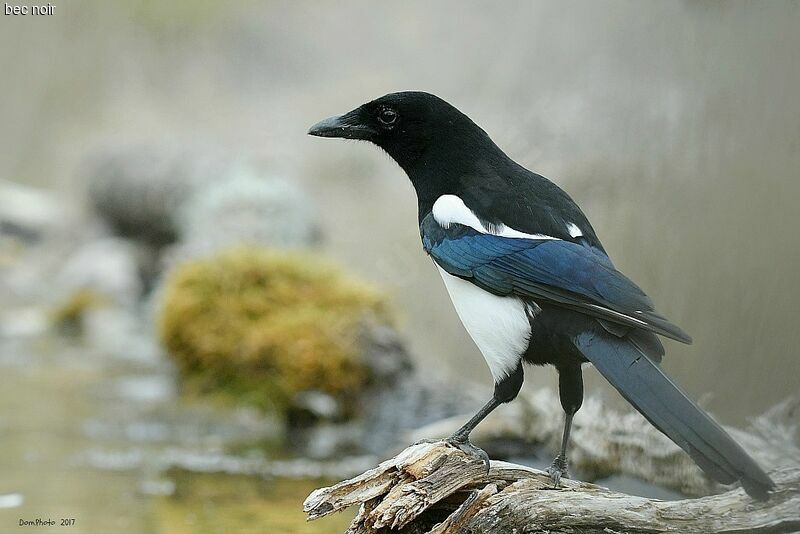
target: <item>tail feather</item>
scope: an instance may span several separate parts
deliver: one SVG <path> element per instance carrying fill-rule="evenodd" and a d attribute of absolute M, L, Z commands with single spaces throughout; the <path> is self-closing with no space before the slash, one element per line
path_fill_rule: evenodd
<path fill-rule="evenodd" d="M 740 480 L 746 492 L 753 497 L 762 500 L 768 498 L 768 492 L 775 488 L 772 480 L 726 431 L 691 400 L 686 395 L 648 356 L 639 344 L 601 332 L 587 332 L 575 338 L 575 344 L 584 355 L 613 386 L 641 413 L 657 428 L 677 444 L 712 478 L 721 483 L 727 484 Z"/>

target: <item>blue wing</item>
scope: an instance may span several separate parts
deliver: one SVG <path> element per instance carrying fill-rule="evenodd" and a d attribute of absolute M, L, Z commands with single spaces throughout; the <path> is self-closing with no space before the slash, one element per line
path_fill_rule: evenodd
<path fill-rule="evenodd" d="M 584 244 L 564 240 L 512 238 L 480 233 L 469 227 L 457 224 L 444 229 L 429 215 L 422 221 L 421 228 L 424 247 L 438 265 L 450 274 L 470 281 L 488 292 L 503 296 L 516 295 L 573 309 L 615 325 L 646 330 L 689 344 L 692 340 L 685 332 L 654 311 L 652 301 L 638 286 L 614 268 L 610 260 L 602 251 Z"/>

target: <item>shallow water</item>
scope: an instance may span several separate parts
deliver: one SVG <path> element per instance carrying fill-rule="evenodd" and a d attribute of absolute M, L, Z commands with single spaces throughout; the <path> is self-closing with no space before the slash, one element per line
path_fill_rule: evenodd
<path fill-rule="evenodd" d="M 57 522 L 55 527 L 36 527 L 39 532 L 79 532 L 83 533 L 118 532 L 155 532 L 150 521 L 151 500 L 137 491 L 140 474 L 128 471 L 105 471 L 87 468 L 75 460 L 96 442 L 84 432 L 85 421 L 97 412 L 99 400 L 92 390 L 107 376 L 107 368 L 92 361 L 92 356 L 75 348 L 65 351 L 54 338 L 10 342 L 4 341 L 0 346 L 3 386 L 0 390 L 0 473 L 0 494 L 17 494 L 21 497 L 13 508 L 0 509 L 0 532 L 12 532 L 21 520 L 51 519 Z M 75 524 L 67 530 L 59 524 L 62 519 L 75 519 Z"/>
<path fill-rule="evenodd" d="M 250 412 L 182 402 L 177 398 L 171 368 L 162 361 L 130 363 L 64 337 L 46 336 L 0 341 L 0 371 L 3 381 L 0 395 L 0 532 L 10 532 L 23 520 L 54 520 L 55 526 L 36 527 L 38 532 L 122 532 L 173 534 L 187 532 L 342 532 L 352 516 L 344 514 L 308 527 L 300 505 L 311 489 L 333 482 L 325 478 L 281 478 L 281 473 L 295 477 L 304 473 L 339 477 L 370 466 L 372 459 L 340 466 L 347 471 L 341 473 L 287 458 L 274 463 L 271 444 L 281 441 L 273 422 Z M 62 519 L 75 522 L 68 529 L 60 524 Z"/>

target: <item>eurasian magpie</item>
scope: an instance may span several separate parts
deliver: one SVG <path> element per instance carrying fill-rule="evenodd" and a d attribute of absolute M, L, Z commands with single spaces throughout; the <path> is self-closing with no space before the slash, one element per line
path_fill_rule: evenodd
<path fill-rule="evenodd" d="M 326 119 L 310 127 L 309 135 L 371 141 L 388 153 L 405 171 L 417 192 L 418 220 L 423 247 L 438 269 L 460 319 L 486 360 L 494 381 L 494 396 L 474 417 L 448 438 L 448 442 L 488 462 L 488 456 L 469 442 L 469 433 L 495 408 L 516 398 L 523 382 L 523 364 L 554 365 L 558 373 L 559 395 L 565 416 L 561 448 L 549 471 L 556 486 L 567 473 L 567 450 L 572 420 L 583 401 L 582 365 L 589 362 L 649 421 L 684 450 L 712 478 L 727 485 L 739 479 L 749 495 L 764 500 L 775 484 L 753 459 L 711 418 L 702 410 L 659 368 L 664 349 L 657 335 L 691 344 L 691 337 L 656 311 L 651 300 L 638 286 L 615 268 L 586 216 L 566 192 L 547 179 L 524 168 L 506 155 L 477 124 L 444 100 L 425 92 L 402 92 L 385 95 L 343 115 Z"/>

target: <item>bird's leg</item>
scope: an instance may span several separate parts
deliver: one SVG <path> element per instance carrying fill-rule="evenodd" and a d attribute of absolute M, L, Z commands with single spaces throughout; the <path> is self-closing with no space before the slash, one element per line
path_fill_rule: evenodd
<path fill-rule="evenodd" d="M 443 441 L 456 448 L 460 449 L 468 455 L 483 462 L 488 473 L 490 465 L 490 460 L 487 453 L 470 442 L 469 437 L 472 430 L 487 416 L 503 402 L 499 400 L 494 395 L 491 400 L 482 407 L 470 420 L 457 430 L 449 437 L 443 440 L 439 439 L 421 439 L 414 444 L 425 443 L 435 443 Z"/>
<path fill-rule="evenodd" d="M 470 456 L 481 460 L 485 465 L 487 473 L 490 467 L 490 460 L 487 453 L 470 442 L 469 436 L 476 426 L 501 404 L 509 402 L 515 398 L 520 390 L 524 377 L 521 359 L 514 369 L 495 383 L 493 396 L 471 419 L 444 441 L 461 450 Z M 420 442 L 435 442 L 441 440 L 423 440 Z"/>
<path fill-rule="evenodd" d="M 481 408 L 471 419 L 444 441 L 461 450 L 470 456 L 477 458 L 484 462 L 488 473 L 490 465 L 490 460 L 487 453 L 470 442 L 469 437 L 472 430 L 502 402 L 493 396 L 488 403 Z"/>
<path fill-rule="evenodd" d="M 559 486 L 561 478 L 569 478 L 567 454 L 568 443 L 570 434 L 572 421 L 574 413 L 565 412 L 565 419 L 562 437 L 561 447 L 559 455 L 554 459 L 551 465 L 547 470 L 553 482 L 555 487 Z"/>
<path fill-rule="evenodd" d="M 565 415 L 564 425 L 560 451 L 547 471 L 551 478 L 555 487 L 559 486 L 561 478 L 569 478 L 567 452 L 573 417 L 583 403 L 583 383 L 580 365 L 565 365 L 557 368 L 559 375 L 559 396 Z"/>

